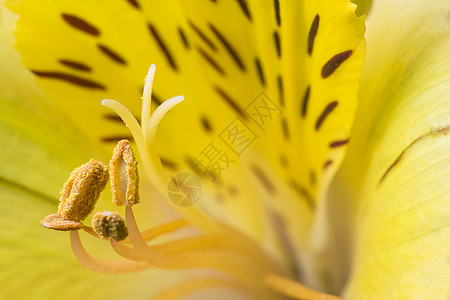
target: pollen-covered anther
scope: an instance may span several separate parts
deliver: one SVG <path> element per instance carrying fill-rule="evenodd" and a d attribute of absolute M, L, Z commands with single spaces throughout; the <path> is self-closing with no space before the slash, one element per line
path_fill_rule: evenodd
<path fill-rule="evenodd" d="M 114 150 L 112 158 L 110 162 L 110 174 L 113 200 L 115 204 L 119 206 L 124 205 L 132 206 L 133 205 L 139 203 L 139 195 L 138 191 L 139 185 L 139 179 L 136 159 L 128 140 L 124 139 L 119 142 Z"/>
<path fill-rule="evenodd" d="M 82 228 L 82 223 L 78 221 L 64 220 L 60 215 L 56 214 L 50 214 L 41 221 L 41 224 L 46 228 L 61 231 L 71 231 L 78 230 Z"/>
<path fill-rule="evenodd" d="M 112 238 L 114 240 L 118 242 L 124 240 L 128 235 L 128 230 L 125 224 L 125 220 L 116 212 L 105 211 L 99 212 L 94 215 L 92 221 L 92 225 L 94 229 L 98 234 L 101 238 L 106 239 Z"/>
<path fill-rule="evenodd" d="M 89 162 L 74 170 L 64 185 L 61 194 L 60 201 L 57 213 L 62 219 L 69 221 L 83 221 L 93 210 L 102 190 L 104 189 L 108 180 L 108 171 L 105 165 L 99 161 L 91 159 Z"/>

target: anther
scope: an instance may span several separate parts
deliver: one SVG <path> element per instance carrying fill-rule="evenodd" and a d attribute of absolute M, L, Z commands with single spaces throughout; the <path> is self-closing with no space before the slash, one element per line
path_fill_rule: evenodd
<path fill-rule="evenodd" d="M 110 174 L 113 200 L 115 204 L 119 206 L 124 205 L 132 206 L 133 205 L 139 203 L 139 195 L 138 191 L 139 185 L 139 179 L 136 159 L 128 140 L 121 140 L 114 149 L 113 156 L 110 162 Z"/>
<path fill-rule="evenodd" d="M 100 162 L 92 159 L 88 162 L 73 171 L 68 179 L 65 183 L 61 192 L 60 202 L 58 207 L 57 214 L 51 214 L 44 218 L 40 223 L 45 227 L 51 229 L 65 231 L 78 230 L 83 227 L 82 222 L 93 210 L 101 192 L 105 188 L 108 178 L 108 173 L 107 168 Z"/>
<path fill-rule="evenodd" d="M 70 231 L 77 230 L 81 229 L 83 225 L 82 224 L 81 222 L 77 221 L 66 220 L 57 214 L 50 214 L 41 221 L 41 224 L 46 228 L 61 231 Z"/>
<path fill-rule="evenodd" d="M 91 159 L 89 162 L 74 170 L 62 189 L 59 207 L 57 212 L 63 219 L 76 221 L 83 220 L 92 212 L 99 197 L 101 192 L 105 187 L 108 180 L 108 171 L 104 164 L 99 161 Z"/>
<path fill-rule="evenodd" d="M 128 234 L 127 228 L 125 224 L 125 220 L 116 212 L 102 211 L 104 212 L 99 212 L 94 215 L 92 221 L 92 225 L 94 229 L 98 234 L 101 238 L 106 239 L 112 238 L 114 240 L 118 242 L 123 240 L 127 238 Z"/>

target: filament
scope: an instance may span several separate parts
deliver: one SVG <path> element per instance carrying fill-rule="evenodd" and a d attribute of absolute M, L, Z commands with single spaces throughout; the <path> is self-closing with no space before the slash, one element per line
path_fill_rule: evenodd
<path fill-rule="evenodd" d="M 172 232 L 176 230 L 185 226 L 190 225 L 184 220 L 180 220 L 169 223 L 160 225 L 145 231 L 141 233 L 142 237 L 145 241 L 150 241 L 158 236 L 163 234 Z M 114 250 L 121 256 L 128 259 L 136 261 L 142 261 L 142 259 L 134 248 L 124 245 L 124 243 L 131 243 L 129 237 L 120 243 L 113 240 L 110 240 L 111 245 Z"/>
<path fill-rule="evenodd" d="M 147 269 L 152 268 L 149 264 L 144 262 L 124 261 L 110 261 L 97 259 L 92 256 L 86 251 L 81 242 L 78 231 L 71 231 L 70 234 L 71 244 L 73 252 L 80 263 L 89 269 L 100 273 L 113 274 L 117 274 L 130 273 Z"/>
<path fill-rule="evenodd" d="M 115 252 L 121 256 L 127 259 L 135 261 L 142 261 L 142 259 L 138 252 L 133 248 L 122 244 L 122 243 L 114 241 L 115 240 L 110 239 L 110 243 Z"/>
<path fill-rule="evenodd" d="M 158 252 L 158 246 L 150 247 L 146 244 L 139 231 L 133 214 L 132 207 L 126 206 L 126 221 L 129 232 L 129 236 L 134 248 L 144 261 L 159 268 L 178 270 L 182 269 L 205 268 L 212 268 L 227 273 L 251 286 L 261 289 L 262 283 L 261 275 L 264 270 L 263 266 L 256 264 L 252 264 L 249 257 L 241 256 L 225 251 L 210 252 L 212 251 L 203 251 L 191 252 L 178 250 L 171 252 Z"/>
<path fill-rule="evenodd" d="M 144 240 L 149 241 L 162 234 L 169 233 L 181 228 L 189 225 L 189 223 L 185 220 L 176 220 L 178 221 L 170 222 L 171 223 L 162 224 L 153 228 L 141 232 L 141 234 Z M 130 242 L 128 237 L 128 239 L 124 240 L 124 242 Z"/>
<path fill-rule="evenodd" d="M 93 236 L 100 239 L 100 237 L 95 231 L 92 227 L 87 226 L 83 224 L 82 223 L 82 227 L 81 229 Z"/>
<path fill-rule="evenodd" d="M 260 296 L 257 292 L 246 287 L 234 281 L 228 279 L 208 277 L 202 277 L 183 282 L 174 286 L 167 290 L 162 292 L 155 296 L 149 299 L 154 300 L 173 300 L 180 299 L 185 296 L 192 293 L 209 288 L 222 287 L 240 291 L 254 296 Z"/>
<path fill-rule="evenodd" d="M 265 283 L 271 288 L 281 294 L 295 299 L 312 300 L 342 300 L 344 299 L 333 295 L 326 294 L 312 289 L 305 286 L 295 281 L 278 275 L 272 274 L 267 274 L 264 279 Z"/>

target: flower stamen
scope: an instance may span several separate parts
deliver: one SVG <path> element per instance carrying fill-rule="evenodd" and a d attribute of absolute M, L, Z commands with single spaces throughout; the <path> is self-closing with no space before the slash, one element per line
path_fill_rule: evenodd
<path fill-rule="evenodd" d="M 59 204 L 57 214 L 51 214 L 44 218 L 40 223 L 47 228 L 62 231 L 69 231 L 82 229 L 83 225 L 82 222 L 93 210 L 102 190 L 104 189 L 108 180 L 108 172 L 105 166 L 99 161 L 91 159 L 89 162 L 79 167 L 73 171 L 64 185 L 62 190 Z"/>
<path fill-rule="evenodd" d="M 118 206 L 125 205 L 133 205 L 139 203 L 139 195 L 138 191 L 139 187 L 139 178 L 137 166 L 137 162 L 128 140 L 125 139 L 120 141 L 114 149 L 112 158 L 110 162 L 110 173 L 113 202 Z"/>
<path fill-rule="evenodd" d="M 79 221 L 75 221 L 67 220 L 63 218 L 58 214 L 51 214 L 47 216 L 40 222 L 46 228 L 61 231 L 67 231 L 78 230 L 82 228 L 83 224 Z"/>
<path fill-rule="evenodd" d="M 125 140 L 120 141 L 114 150 L 109 172 L 114 203 L 119 206 L 125 205 L 125 220 L 116 212 L 101 212 L 94 215 L 92 222 L 93 229 L 81 223 L 92 211 L 100 193 L 106 184 L 108 171 L 104 165 L 97 161 L 92 160 L 74 171 L 64 186 L 57 214 L 47 216 L 42 222 L 43 226 L 58 230 L 71 230 L 70 234 L 72 249 L 77 259 L 86 267 L 97 272 L 115 274 L 135 272 L 153 267 L 170 270 L 210 269 L 214 276 L 197 278 L 180 284 L 158 295 L 153 299 L 176 299 L 202 289 L 219 286 L 247 293 L 259 299 L 280 299 L 289 296 L 299 299 L 317 299 L 336 300 L 340 298 L 314 291 L 294 281 L 290 273 L 278 264 L 250 239 L 236 230 L 212 218 L 197 206 L 179 207 L 170 201 L 166 189 L 169 179 L 157 154 L 155 145 L 156 131 L 162 119 L 168 111 L 183 100 L 182 96 L 171 98 L 162 104 L 150 116 L 150 106 L 151 90 L 155 68 L 153 64 L 149 71 L 144 91 L 141 126 L 124 106 L 113 100 L 103 100 L 103 105 L 110 107 L 122 118 L 134 137 L 144 170 L 159 194 L 182 216 L 180 220 L 156 226 L 140 233 L 132 207 L 139 202 L 139 179 L 136 159 L 129 142 Z M 127 260 L 117 261 L 109 261 L 97 259 L 89 254 L 83 247 L 78 232 L 80 228 L 93 236 L 102 239 L 108 239 L 114 251 Z M 157 244 L 146 244 L 159 236 L 187 226 L 193 226 L 201 231 L 196 234 Z"/>
<path fill-rule="evenodd" d="M 274 290 L 278 292 L 283 295 L 288 296 L 294 299 L 322 300 L 343 300 L 343 298 L 328 294 L 317 291 L 307 287 L 293 280 L 274 274 L 267 274 L 264 279 L 265 284 Z"/>
<path fill-rule="evenodd" d="M 91 159 L 89 162 L 81 166 L 74 171 L 69 178 L 62 189 L 59 207 L 57 212 L 63 219 L 76 221 L 84 220 L 93 210 L 102 190 L 104 189 L 108 180 L 108 172 L 105 166 L 99 161 Z"/>
<path fill-rule="evenodd" d="M 167 290 L 162 292 L 155 296 L 150 299 L 153 300 L 176 300 L 200 290 L 202 290 L 210 288 L 221 287 L 239 291 L 250 295 L 258 299 L 262 299 L 263 297 L 259 291 L 251 289 L 244 285 L 243 285 L 236 281 L 226 278 L 201 277 L 199 278 L 193 279 L 179 284 L 174 286 Z"/>
<path fill-rule="evenodd" d="M 161 119 L 173 106 L 179 103 L 184 99 L 181 95 L 170 99 L 162 104 L 160 109 L 156 111 L 148 120 L 148 124 L 155 128 L 148 128 L 144 131 L 135 118 L 127 108 L 116 101 L 112 100 L 103 100 L 102 104 L 115 111 L 124 122 L 130 131 L 136 143 L 141 161 L 148 178 L 152 181 L 158 192 L 167 202 L 190 223 L 194 225 L 202 231 L 207 232 L 223 233 L 225 229 L 216 222 L 202 210 L 195 206 L 181 208 L 173 204 L 168 198 L 166 191 L 166 187 L 169 179 L 163 168 L 160 160 L 155 153 L 154 140 L 155 133 Z M 146 140 L 147 132 L 150 132 L 149 137 L 153 137 L 153 140 Z M 151 100 L 144 95 L 144 104 Z M 153 76 L 148 76 L 146 81 L 153 80 Z M 149 152 L 149 149 L 153 152 L 151 156 Z M 146 109 L 150 110 L 150 104 Z M 147 86 L 151 86 L 151 84 L 146 83 Z"/>
<path fill-rule="evenodd" d="M 178 220 L 176 221 L 159 225 L 157 226 L 141 232 L 142 237 L 145 241 L 149 241 L 155 238 L 160 235 L 173 232 L 174 231 L 179 229 L 191 225 L 185 220 Z M 132 243 L 131 242 L 128 237 L 127 239 L 122 242 L 128 243 Z"/>
<path fill-rule="evenodd" d="M 149 247 L 145 242 L 137 226 L 131 206 L 126 206 L 126 221 L 129 232 L 129 237 L 134 248 L 142 259 L 150 264 L 162 269 L 181 270 L 185 269 L 206 268 L 217 270 L 236 278 L 247 285 L 256 289 L 265 289 L 262 283 L 261 274 L 267 271 L 267 263 L 262 265 L 260 262 L 255 262 L 252 256 L 245 255 L 246 251 L 232 251 L 232 249 L 222 247 L 216 242 L 228 237 L 224 236 L 215 240 L 216 244 L 209 244 L 206 242 L 210 236 L 192 238 L 186 238 L 165 244 Z M 240 250 L 246 249 L 239 247 Z"/>
<path fill-rule="evenodd" d="M 117 242 L 125 239 L 128 235 L 128 231 L 123 218 L 116 212 L 102 211 L 104 212 L 99 212 L 94 215 L 92 219 L 92 224 L 93 228 L 102 239 L 112 239 Z"/>
<path fill-rule="evenodd" d="M 160 225 L 142 232 L 141 233 L 142 238 L 147 242 L 161 235 L 166 233 L 170 233 L 185 226 L 190 225 L 184 220 L 180 220 L 169 223 Z M 131 243 L 131 242 L 128 236 L 125 240 L 120 243 L 113 240 L 110 240 L 111 245 L 115 252 L 121 256 L 128 259 L 138 261 L 142 261 L 142 259 L 134 248 L 124 245 L 124 243 Z"/>
<path fill-rule="evenodd" d="M 97 259 L 92 256 L 86 251 L 81 242 L 78 231 L 71 231 L 70 234 L 71 243 L 73 252 L 80 263 L 87 268 L 94 271 L 101 273 L 112 274 L 116 274 L 131 273 L 151 268 L 152 266 L 144 262 L 126 261 L 109 261 Z"/>

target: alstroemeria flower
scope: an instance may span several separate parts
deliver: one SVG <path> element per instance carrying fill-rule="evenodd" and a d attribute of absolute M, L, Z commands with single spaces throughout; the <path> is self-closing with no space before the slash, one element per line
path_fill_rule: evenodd
<path fill-rule="evenodd" d="M 364 17 L 358 17 L 350 0 L 297 1 L 225 0 L 160 1 L 142 0 L 66 1 L 7 0 L 8 9 L 1 7 L 0 132 L 0 298 L 11 299 L 141 299 L 216 298 L 225 299 L 336 299 L 335 295 L 348 299 L 447 299 L 450 295 L 449 232 L 450 114 L 450 5 L 444 0 L 416 1 L 374 1 L 366 31 Z M 105 181 L 85 180 L 91 163 L 105 171 L 97 160 L 84 165 L 70 175 L 70 171 L 93 158 L 107 163 L 117 142 L 123 140 L 116 149 L 110 165 L 111 184 L 103 191 L 92 220 L 102 239 L 71 231 L 73 255 L 67 233 L 46 230 L 38 223 L 47 215 L 56 213 L 58 192 L 68 177 L 58 212 L 43 222 L 46 227 L 82 228 L 96 236 L 83 222 L 91 206 L 76 214 L 66 212 L 82 200 L 74 191 L 100 193 Z M 173 205 L 166 190 L 172 176 L 185 173 L 194 174 L 201 180 L 202 194 L 196 205 Z M 151 63 L 157 66 L 155 81 L 152 67 L 144 87 L 143 79 Z M 19 18 L 14 32 L 16 53 L 12 46 L 12 28 L 15 16 Z"/>

